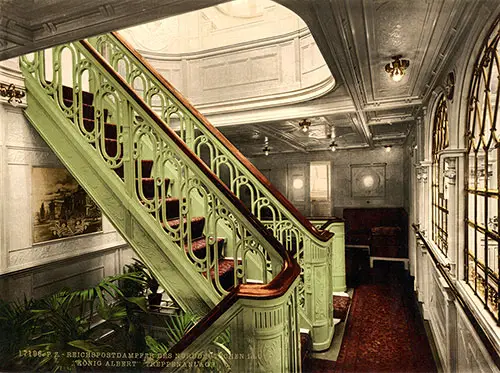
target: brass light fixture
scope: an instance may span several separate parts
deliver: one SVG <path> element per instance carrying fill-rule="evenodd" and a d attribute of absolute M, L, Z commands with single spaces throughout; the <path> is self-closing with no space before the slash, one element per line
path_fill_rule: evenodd
<path fill-rule="evenodd" d="M 8 97 L 8 103 L 21 103 L 22 101 L 21 99 L 25 96 L 25 92 L 20 90 L 16 88 L 14 84 L 6 85 L 0 83 L 0 96 L 4 97 Z"/>
<path fill-rule="evenodd" d="M 335 140 L 332 140 L 331 144 L 329 145 L 329 149 L 333 152 L 335 152 L 337 148 L 337 144 L 336 144 Z"/>
<path fill-rule="evenodd" d="M 264 145 L 263 149 L 262 149 L 266 157 L 267 156 L 268 156 L 270 152 L 270 148 L 268 144 L 268 137 L 265 137 Z"/>
<path fill-rule="evenodd" d="M 300 122 L 299 121 L 299 125 L 301 129 L 304 133 L 308 131 L 311 124 L 311 122 L 306 119 L 305 119 Z"/>
<path fill-rule="evenodd" d="M 400 55 L 396 55 L 398 56 L 391 57 L 395 60 L 391 63 L 389 63 L 385 66 L 385 70 L 390 76 L 393 81 L 397 82 L 401 81 L 404 75 L 406 70 L 409 66 L 409 60 L 401 60 L 402 56 Z"/>
<path fill-rule="evenodd" d="M 384 147 L 386 152 L 391 152 L 392 148 L 392 146 L 390 145 L 385 145 Z"/>
<path fill-rule="evenodd" d="M 265 145 L 263 149 L 263 151 L 266 157 L 267 155 L 268 157 L 270 150 L 270 149 L 268 145 Z"/>

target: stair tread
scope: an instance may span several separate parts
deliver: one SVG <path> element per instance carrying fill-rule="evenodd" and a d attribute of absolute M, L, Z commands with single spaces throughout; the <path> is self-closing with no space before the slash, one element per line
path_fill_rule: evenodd
<path fill-rule="evenodd" d="M 234 270 L 234 260 L 232 259 L 223 259 L 219 260 L 218 265 L 219 278 L 224 275 L 228 275 L 228 274 L 233 272 Z M 215 267 L 211 267 L 210 272 L 211 278 L 215 278 Z"/>
<path fill-rule="evenodd" d="M 167 224 L 171 227 L 179 226 L 181 219 L 177 218 L 175 219 L 173 219 L 167 220 Z M 205 217 L 201 216 L 197 217 L 195 217 L 191 218 L 191 223 L 195 223 L 202 222 L 205 220 Z M 185 224 L 187 222 L 187 218 L 183 217 L 185 218 L 182 219 Z"/>
<path fill-rule="evenodd" d="M 154 161 L 152 160 L 141 160 L 142 164 L 143 172 L 144 175 L 151 175 L 152 169 L 154 165 Z M 123 177 L 124 173 L 123 175 L 124 170 L 123 169 L 123 165 L 115 169 L 116 173 L 121 177 Z M 138 163 L 136 160 L 136 171 Z"/>
<path fill-rule="evenodd" d="M 158 178 L 152 177 L 143 177 L 139 179 L 142 181 L 146 182 L 150 183 L 148 182 L 153 182 Z M 168 178 L 164 178 L 164 180 L 171 180 Z M 138 179 L 140 178 L 135 178 Z"/>
<path fill-rule="evenodd" d="M 348 296 L 338 296 L 334 295 L 332 300 L 333 304 L 334 311 L 333 313 L 333 317 L 339 319 L 343 321 L 346 319 L 351 302 L 351 298 Z"/>
<path fill-rule="evenodd" d="M 202 237 L 196 239 L 191 242 L 191 247 L 193 252 L 196 252 L 204 250 L 208 245 L 206 237 Z M 223 243 L 226 240 L 223 238 L 217 238 L 217 244 Z M 188 250 L 189 246 L 186 242 L 185 247 L 186 252 Z"/>

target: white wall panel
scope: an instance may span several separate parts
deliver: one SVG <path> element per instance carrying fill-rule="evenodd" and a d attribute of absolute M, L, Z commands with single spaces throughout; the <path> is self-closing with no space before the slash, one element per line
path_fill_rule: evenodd
<path fill-rule="evenodd" d="M 290 84 L 294 84 L 299 80 L 299 76 L 298 72 L 300 67 L 298 63 L 298 58 L 300 58 L 296 55 L 295 46 L 298 38 L 288 42 L 284 42 L 279 45 L 279 53 L 280 65 L 279 69 L 281 74 L 281 84 L 291 87 Z"/>
<path fill-rule="evenodd" d="M 251 63 L 251 81 L 255 83 L 263 82 L 278 81 L 281 74 L 279 70 L 280 66 L 277 52 L 270 54 L 257 56 L 250 59 Z"/>
<path fill-rule="evenodd" d="M 461 372 L 465 373 L 478 372 L 499 372 L 494 363 L 456 297 L 456 293 L 451 288 L 436 267 L 426 247 L 421 245 L 422 241 L 418 240 L 419 250 L 417 254 L 419 275 L 418 300 L 423 302 L 422 306 L 425 312 L 425 317 L 428 321 L 432 335 L 437 351 L 440 364 L 444 372 Z"/>
<path fill-rule="evenodd" d="M 260 101 L 271 104 L 273 99 L 279 99 L 281 104 L 301 101 L 305 99 L 300 95 L 306 95 L 310 99 L 311 95 L 319 97 L 333 88 L 334 84 L 331 74 L 313 39 L 309 34 L 305 37 L 306 41 L 301 40 L 302 36 L 297 33 L 286 38 L 269 41 L 263 45 L 251 43 L 224 47 L 195 54 L 163 55 L 156 53 L 143 52 L 144 56 L 166 79 L 203 112 L 225 110 L 234 111 L 235 100 L 240 105 L 255 105 Z"/>
<path fill-rule="evenodd" d="M 103 228 L 102 232 L 33 244 L 32 235 L 32 218 L 31 197 L 33 185 L 31 177 L 32 167 L 62 167 L 62 164 L 24 117 L 22 107 L 14 107 L 5 103 L 0 103 L 0 222 L 2 226 L 0 237 L 0 287 L 2 300 L 25 296 L 40 296 L 64 286 L 90 286 L 104 276 L 111 275 L 120 271 L 123 262 L 121 251 L 123 246 L 128 247 L 107 218 L 103 217 Z M 127 259 L 134 255 L 128 254 Z"/>
<path fill-rule="evenodd" d="M 5 211 L 7 235 L 7 247 L 8 251 L 19 248 L 30 246 L 31 242 L 31 218 L 30 191 L 31 169 L 28 164 L 22 165 L 15 164 L 7 166 L 7 188 L 6 192 L 2 197 L 7 207 Z"/>
<path fill-rule="evenodd" d="M 443 357 L 447 356 L 447 347 L 446 338 L 447 334 L 446 313 L 446 302 L 444 293 L 439 280 L 439 274 L 435 269 L 432 262 L 432 259 L 428 256 L 429 263 L 427 267 L 430 271 L 427 277 L 430 281 L 428 301 L 428 305 L 429 319 L 434 339 L 440 355 L 442 358 L 443 365 L 446 365 L 446 359 Z"/>
<path fill-rule="evenodd" d="M 457 327 L 458 335 L 457 356 L 458 358 L 457 371 L 461 373 L 479 372 L 483 373 L 498 372 L 498 371 L 487 351 L 479 339 L 463 310 L 458 307 L 457 314 Z"/>

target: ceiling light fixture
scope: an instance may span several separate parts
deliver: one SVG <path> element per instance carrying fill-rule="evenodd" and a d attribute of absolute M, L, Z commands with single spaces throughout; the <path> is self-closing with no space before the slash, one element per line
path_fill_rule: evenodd
<path fill-rule="evenodd" d="M 266 136 L 265 138 L 264 145 L 263 149 L 262 149 L 266 157 L 267 156 L 268 156 L 270 152 L 270 148 L 268 142 L 268 137 Z"/>
<path fill-rule="evenodd" d="M 329 148 L 332 152 L 336 151 L 337 147 L 337 145 L 335 141 L 333 140 L 329 146 Z"/>
<path fill-rule="evenodd" d="M 397 82 L 401 81 L 404 75 L 406 70 L 409 66 L 409 60 L 401 60 L 402 55 L 391 57 L 395 60 L 391 63 L 389 63 L 385 66 L 385 70 L 390 76 L 393 81 Z"/>
<path fill-rule="evenodd" d="M 392 148 L 392 146 L 388 145 L 383 146 L 385 147 L 385 151 L 388 152 L 390 152 Z"/>
<path fill-rule="evenodd" d="M 304 132 L 304 133 L 308 131 L 311 124 L 311 122 L 306 119 L 305 119 L 298 123 L 301 128 L 302 132 Z"/>

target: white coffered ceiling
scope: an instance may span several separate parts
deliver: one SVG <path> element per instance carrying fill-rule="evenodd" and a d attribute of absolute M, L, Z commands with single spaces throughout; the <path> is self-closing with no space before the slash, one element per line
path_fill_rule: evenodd
<path fill-rule="evenodd" d="M 421 112 L 422 105 L 429 97 L 436 83 L 441 83 L 455 51 L 459 48 L 467 35 L 468 29 L 480 10 L 486 8 L 496 15 L 500 10 L 500 2 L 495 0 L 277 0 L 283 5 L 296 12 L 306 22 L 336 81 L 338 88 L 316 101 L 283 108 L 276 119 L 262 111 L 260 121 L 250 120 L 245 124 L 243 113 L 237 126 L 225 126 L 220 129 L 248 155 L 261 152 L 263 135 L 269 138 L 271 146 L 280 152 L 325 150 L 329 145 L 330 129 L 333 125 L 339 148 L 363 147 L 402 143 Z M 86 0 L 0 0 L 0 60 L 66 41 L 77 39 L 223 3 L 217 0 Z M 392 82 L 383 68 L 395 54 L 411 61 L 407 74 L 400 83 Z M 306 117 L 312 122 L 310 136 L 298 131 L 298 122 Z M 214 123 L 227 123 L 222 116 L 213 115 Z M 225 11 L 239 13 L 241 9 L 224 6 Z"/>

